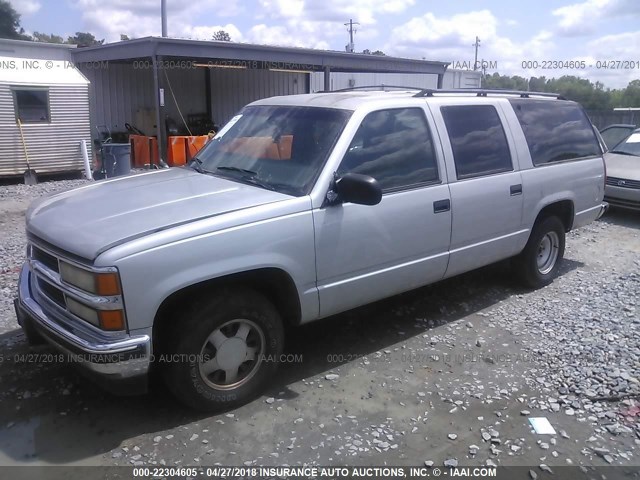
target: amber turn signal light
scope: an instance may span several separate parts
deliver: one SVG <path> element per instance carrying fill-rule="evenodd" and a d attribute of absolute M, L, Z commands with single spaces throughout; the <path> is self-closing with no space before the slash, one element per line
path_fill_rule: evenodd
<path fill-rule="evenodd" d="M 98 295 L 109 296 L 120 295 L 120 288 L 119 281 L 117 273 L 113 272 L 114 273 L 100 273 L 95 276 L 95 282 L 96 292 Z"/>
<path fill-rule="evenodd" d="M 98 314 L 99 318 L 100 328 L 104 330 L 110 331 L 123 330 L 125 329 L 125 323 L 124 314 L 122 310 L 101 310 Z"/>

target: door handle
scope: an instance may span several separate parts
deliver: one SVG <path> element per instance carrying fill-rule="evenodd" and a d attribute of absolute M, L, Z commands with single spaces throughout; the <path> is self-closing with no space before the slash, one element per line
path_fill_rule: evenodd
<path fill-rule="evenodd" d="M 441 200 L 435 201 L 433 203 L 433 207 L 434 213 L 437 213 L 446 212 L 450 210 L 450 200 L 448 199 L 443 199 L 445 200 Z"/>
<path fill-rule="evenodd" d="M 514 185 L 511 185 L 510 188 L 510 195 L 513 196 L 517 195 L 521 195 L 523 191 L 522 186 L 522 184 L 518 184 Z"/>

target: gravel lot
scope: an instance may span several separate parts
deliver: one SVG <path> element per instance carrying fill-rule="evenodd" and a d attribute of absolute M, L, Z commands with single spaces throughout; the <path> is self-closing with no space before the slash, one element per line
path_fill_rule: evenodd
<path fill-rule="evenodd" d="M 44 194 L 83 185 L 83 180 L 45 183 L 30 188 L 19 184 L 0 187 L 0 359 L 0 465 L 33 464 L 138 465 L 142 464 L 221 465 L 430 465 L 526 465 L 538 476 L 548 476 L 547 470 L 568 465 L 620 465 L 637 472 L 640 465 L 640 317 L 637 303 L 640 290 L 640 216 L 636 213 L 612 211 L 599 221 L 569 235 L 562 274 L 553 284 L 539 291 L 524 291 L 514 284 L 505 265 L 496 265 L 289 332 L 288 353 L 297 361 L 284 365 L 274 387 L 263 397 L 234 411 L 206 417 L 183 410 L 158 386 L 149 396 L 118 398 L 102 392 L 64 365 L 21 362 L 19 355 L 29 351 L 18 329 L 12 307 L 18 269 L 24 258 L 24 213 L 30 201 Z M 538 435 L 529 426 L 528 417 L 547 417 L 557 434 Z"/>

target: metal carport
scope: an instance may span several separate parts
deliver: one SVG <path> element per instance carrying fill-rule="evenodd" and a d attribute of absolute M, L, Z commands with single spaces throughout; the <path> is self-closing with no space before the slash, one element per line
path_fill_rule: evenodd
<path fill-rule="evenodd" d="M 166 146 L 165 129 L 161 128 L 165 114 L 165 80 L 169 79 L 166 71 L 173 71 L 174 79 L 178 70 L 183 77 L 186 70 L 179 70 L 182 62 L 190 66 L 203 67 L 205 84 L 205 99 L 207 114 L 211 113 L 211 69 L 216 68 L 232 70 L 282 72 L 305 74 L 308 83 L 309 72 L 323 71 L 325 90 L 330 90 L 330 72 L 412 73 L 436 75 L 438 88 L 442 86 L 443 76 L 449 63 L 342 52 L 215 41 L 205 41 L 156 37 L 147 37 L 137 39 L 78 49 L 72 52 L 74 63 L 91 80 L 95 98 L 111 98 L 109 92 L 94 90 L 115 87 L 109 83 L 106 87 L 92 77 L 100 70 L 104 76 L 110 65 L 134 64 L 145 65 L 139 61 L 147 61 L 152 75 L 153 83 L 152 92 L 160 153 L 160 158 L 166 159 Z M 117 88 L 130 88 L 121 80 L 117 83 Z M 198 89 L 197 85 L 188 84 L 187 89 Z M 265 92 L 267 97 L 274 93 Z M 244 105 L 235 105 L 238 109 Z M 137 74 L 142 75 L 139 68 Z"/>

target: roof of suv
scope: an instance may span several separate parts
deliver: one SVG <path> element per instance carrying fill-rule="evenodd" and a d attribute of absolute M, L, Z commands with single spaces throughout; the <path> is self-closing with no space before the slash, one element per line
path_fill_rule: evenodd
<path fill-rule="evenodd" d="M 282 105 L 336 108 L 350 110 L 354 110 L 363 104 L 378 101 L 416 98 L 417 102 L 426 98 L 437 97 L 461 98 L 462 97 L 480 99 L 485 98 L 489 95 L 493 97 L 514 98 L 529 98 L 528 95 L 540 99 L 554 100 L 563 98 L 555 94 L 538 93 L 532 92 L 498 91 L 493 92 L 480 90 L 444 90 L 440 92 L 433 90 L 406 89 L 408 90 L 376 91 L 364 91 L 360 90 L 325 92 L 270 97 L 253 102 L 249 105 Z"/>

